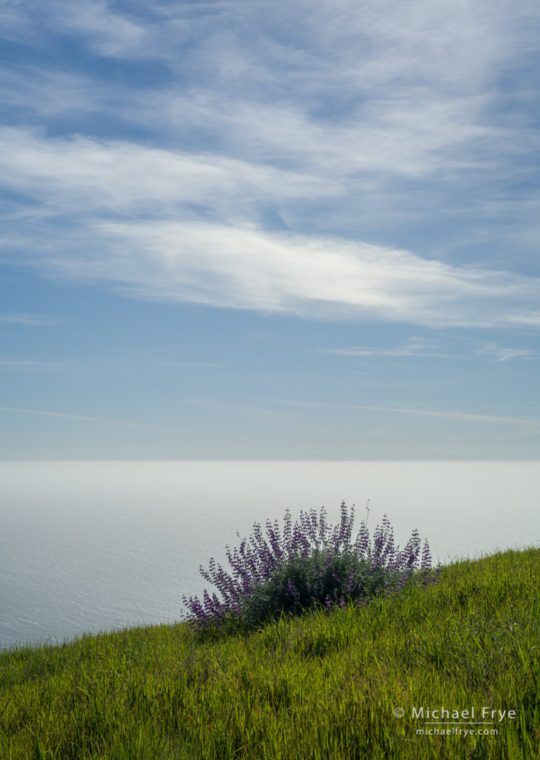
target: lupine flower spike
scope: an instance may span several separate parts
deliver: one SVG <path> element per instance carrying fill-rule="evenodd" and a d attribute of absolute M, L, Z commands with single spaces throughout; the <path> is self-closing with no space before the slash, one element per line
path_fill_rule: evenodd
<path fill-rule="evenodd" d="M 340 512 L 340 522 L 335 528 L 327 523 L 326 509 L 302 511 L 294 524 L 289 509 L 285 512 L 282 530 L 277 521 L 266 520 L 264 533 L 260 523 L 255 523 L 250 536 L 241 540 L 239 547 L 232 549 L 226 546 L 226 555 L 230 568 L 228 572 L 211 557 L 207 569 L 201 568 L 202 577 L 217 588 L 219 595 L 204 590 L 202 601 L 196 597 L 183 597 L 188 619 L 199 628 L 233 621 L 249 626 L 257 625 L 283 614 L 298 614 L 312 607 L 331 608 L 352 603 L 363 605 L 373 596 L 387 596 L 400 591 L 416 578 L 425 585 L 437 583 L 442 569 L 433 570 L 429 544 L 425 540 L 422 547 L 418 531 L 414 530 L 403 550 L 395 545 L 392 526 L 385 514 L 380 526 L 376 527 L 371 541 L 366 522 L 361 522 L 357 535 L 353 538 L 354 509 L 342 502 Z"/>

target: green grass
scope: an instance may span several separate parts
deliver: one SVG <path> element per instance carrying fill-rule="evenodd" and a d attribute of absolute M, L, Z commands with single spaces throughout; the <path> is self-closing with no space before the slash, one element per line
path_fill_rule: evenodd
<path fill-rule="evenodd" d="M 201 639 L 183 624 L 145 628 L 88 637 L 66 645 L 15 649 L 0 654 L 0 759 L 83 759 L 134 760 L 180 758 L 251 758 L 255 760 L 351 759 L 468 758 L 540 758 L 539 654 L 540 644 L 540 549 L 527 549 L 449 565 L 438 587 L 410 589 L 405 595 L 374 602 L 364 608 L 319 612 L 273 624 L 251 634 Z M 459 709 L 476 708 L 477 717 L 483 706 L 516 711 L 516 718 L 495 724 L 498 736 L 419 736 L 425 721 L 412 716 L 413 707 Z M 404 718 L 393 717 L 393 709 L 402 707 Z"/>

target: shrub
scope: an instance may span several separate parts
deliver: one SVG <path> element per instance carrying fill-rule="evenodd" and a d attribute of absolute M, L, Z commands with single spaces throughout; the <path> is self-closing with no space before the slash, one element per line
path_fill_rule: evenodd
<path fill-rule="evenodd" d="M 211 558 L 207 569 L 199 568 L 203 578 L 217 588 L 220 597 L 214 592 L 211 596 L 206 589 L 201 600 L 197 597 L 182 598 L 188 610 L 187 618 L 199 628 L 237 624 L 250 628 L 285 614 L 294 615 L 314 607 L 344 606 L 349 603 L 364 604 L 375 595 L 395 593 L 415 580 L 425 584 L 437 582 L 440 571 L 431 569 L 431 557 L 428 542 L 424 540 L 423 549 L 416 529 L 403 549 L 394 545 L 393 529 L 386 515 L 376 528 L 371 539 L 366 523 L 362 522 L 354 540 L 352 535 L 355 511 L 342 502 L 340 523 L 335 527 L 327 523 L 326 509 L 302 511 L 293 525 L 289 509 L 285 513 L 281 531 L 277 521 L 266 521 L 264 534 L 260 523 L 255 523 L 250 536 L 241 540 L 240 545 L 232 550 L 226 546 L 226 555 L 232 571 L 227 572 Z"/>

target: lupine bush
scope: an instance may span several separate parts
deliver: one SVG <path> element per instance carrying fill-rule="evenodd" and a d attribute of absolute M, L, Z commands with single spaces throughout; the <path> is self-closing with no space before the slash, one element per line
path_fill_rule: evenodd
<path fill-rule="evenodd" d="M 192 596 L 183 600 L 188 611 L 187 618 L 200 629 L 212 626 L 238 625 L 252 627 L 286 614 L 295 615 L 314 607 L 343 607 L 350 603 L 362 605 L 375 596 L 396 593 L 412 582 L 427 584 L 436 583 L 440 574 L 440 568 L 432 569 L 430 549 L 426 539 L 422 545 L 418 531 L 414 530 L 403 549 L 395 545 L 392 525 L 386 515 L 371 537 L 365 521 L 361 523 L 357 535 L 353 537 L 355 509 L 342 502 L 339 525 L 329 525 L 325 508 L 302 511 L 293 525 L 290 511 L 286 510 L 281 530 L 277 521 L 266 520 L 264 533 L 261 523 L 254 523 L 250 537 L 242 539 L 240 545 L 232 550 L 227 545 L 226 554 L 231 570 L 227 572 L 211 558 L 207 569 L 199 568 L 203 578 L 217 588 L 219 594 L 204 591 L 202 599 Z"/>

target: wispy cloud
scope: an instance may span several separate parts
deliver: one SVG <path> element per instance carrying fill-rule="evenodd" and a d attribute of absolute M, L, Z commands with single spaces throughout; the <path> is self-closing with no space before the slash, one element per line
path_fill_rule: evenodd
<path fill-rule="evenodd" d="M 406 357 L 456 358 L 456 354 L 444 352 L 440 351 L 440 344 L 430 339 L 422 338 L 411 338 L 408 342 L 402 345 L 389 348 L 372 349 L 355 347 L 331 349 L 321 349 L 325 353 L 354 357 L 393 357 L 397 358 Z"/>
<path fill-rule="evenodd" d="M 9 108 L 12 113 L 24 114 L 31 124 L 37 116 L 42 122 L 57 117 L 71 117 L 75 115 L 80 119 L 87 117 L 93 112 L 101 111 L 113 108 L 114 100 L 120 96 L 111 92 L 108 88 L 83 74 L 60 69 L 28 64 L 18 69 L 5 68 L 0 69 L 0 92 L 4 107 Z"/>
<path fill-rule="evenodd" d="M 477 349 L 476 353 L 480 355 L 493 357 L 496 362 L 507 362 L 516 359 L 532 359 L 537 352 L 532 349 L 504 347 L 493 343 L 486 343 Z"/>
<path fill-rule="evenodd" d="M 77 421 L 109 424 L 132 428 L 139 428 L 156 430 L 158 426 L 134 422 L 90 416 L 68 413 L 53 411 L 0 406 L 0 412 L 14 413 L 45 417 L 49 417 Z"/>
<path fill-rule="evenodd" d="M 114 11 L 106 0 L 79 0 L 76 7 L 65 0 L 50 0 L 45 6 L 37 0 L 28 0 L 24 3 L 16 2 L 11 4 L 11 8 L 4 5 L 0 13 L 0 19 L 3 23 L 0 29 L 0 37 L 11 40 L 24 40 L 35 44 L 39 47 L 53 47 L 58 41 L 58 35 L 74 34 L 85 40 L 86 44 L 100 55 L 123 57 L 138 50 L 140 56 L 145 36 L 144 27 L 128 16 Z M 49 26 L 49 35 L 43 35 L 43 24 Z"/>
<path fill-rule="evenodd" d="M 205 399 L 184 399 L 182 403 L 187 406 L 201 407 L 203 409 L 215 411 L 226 414 L 241 415 L 248 415 L 256 418 L 271 419 L 282 419 L 286 417 L 287 413 L 283 411 L 241 402 L 227 401 L 220 401 L 210 397 Z"/>
<path fill-rule="evenodd" d="M 532 359 L 537 352 L 533 349 L 527 348 L 515 348 L 501 346 L 493 342 L 485 342 L 471 350 L 469 347 L 459 353 L 443 351 L 441 349 L 441 343 L 431 338 L 410 338 L 405 344 L 387 348 L 373 348 L 351 347 L 328 349 L 318 349 L 324 353 L 360 358 L 373 357 L 387 357 L 391 358 L 418 357 L 424 358 L 463 359 L 473 356 L 484 356 L 492 359 L 496 362 L 505 362 L 517 359 Z"/>
<path fill-rule="evenodd" d="M 157 362 L 157 366 L 171 368 L 207 368 L 212 369 L 217 368 L 221 366 L 218 362 L 207 362 L 185 361 L 161 361 Z"/>
<path fill-rule="evenodd" d="M 539 290 L 538 280 L 508 273 L 455 266 L 421 258 L 413 253 L 334 238 L 320 238 L 267 232 L 251 225 L 226 226 L 208 223 L 152 220 L 147 222 L 101 222 L 88 229 L 88 242 L 75 253 L 70 236 L 58 243 L 56 251 L 36 255 L 36 263 L 57 275 L 82 280 L 111 282 L 136 297 L 170 301 L 185 301 L 223 307 L 295 314 L 305 317 L 338 319 L 364 316 L 386 320 L 438 326 L 488 326 L 509 324 L 508 314 L 518 315 L 533 303 Z M 25 240 L 25 248 L 37 247 L 39 233 L 34 241 Z"/>
<path fill-rule="evenodd" d="M 144 25 L 125 14 L 121 14 L 113 11 L 108 2 L 97 0 L 79 0 L 76 6 L 69 3 L 52 0 L 50 11 L 57 29 L 61 29 L 67 32 L 79 34 L 87 39 L 88 44 L 100 55 L 121 58 L 136 55 L 140 56 L 146 42 L 146 33 Z"/>
<path fill-rule="evenodd" d="M 139 214 L 161 218 L 181 215 L 193 217 L 196 205 L 207 207 L 207 214 L 229 219 L 249 219 L 256 215 L 257 206 L 269 202 L 286 203 L 287 199 L 326 197 L 343 192 L 338 183 L 327 183 L 322 178 L 221 156 L 150 147 L 123 140 L 99 140 L 80 137 L 50 139 L 33 130 L 13 128 L 0 129 L 0 167 L 4 186 L 25 195 L 45 211 L 55 216 L 78 213 L 86 217 L 107 214 Z"/>
<path fill-rule="evenodd" d="M 411 252 L 340 239 L 267 232 L 255 225 L 241 224 L 234 226 L 195 221 L 176 222 L 160 220 L 118 222 L 102 220 L 82 223 L 76 232 L 68 228 L 58 233 L 54 250 L 41 244 L 48 228 L 41 222 L 26 225 L 26 230 L 18 236 L 19 251 L 51 275 L 81 281 L 102 281 L 110 283 L 135 297 L 155 300 L 192 302 L 214 306 L 293 314 L 309 318 L 349 319 L 362 316 L 390 321 L 437 326 L 513 326 L 522 314 L 528 314 L 540 291 L 540 282 L 535 278 L 478 268 L 454 266 L 435 260 L 427 260 Z M 12 249 L 15 244 L 8 234 L 7 241 Z M 419 352 L 420 346 L 407 349 Z"/>
<path fill-rule="evenodd" d="M 59 320 L 57 318 L 44 315 L 24 313 L 0 313 L 0 324 L 12 324 L 31 327 L 51 326 L 55 326 L 59 324 Z"/>
<path fill-rule="evenodd" d="M 137 361 L 109 351 L 110 339 L 129 348 L 148 346 L 159 316 L 174 318 L 181 310 L 123 304 L 135 318 L 106 330 L 112 293 L 139 300 L 195 304 L 301 318 L 286 346 L 278 334 L 267 358 L 282 345 L 278 372 L 292 365 L 291 339 L 306 338 L 300 351 L 328 345 L 331 354 L 370 360 L 368 382 L 378 383 L 377 407 L 343 407 L 376 412 L 391 429 L 398 415 L 409 415 L 412 427 L 423 417 L 518 427 L 535 435 L 539 423 L 524 418 L 536 352 L 534 340 L 540 326 L 540 275 L 538 267 L 538 72 L 540 68 L 540 6 L 530 0 L 513 4 L 503 0 L 409 0 L 405 3 L 347 0 L 318 3 L 307 0 L 198 0 L 115 3 L 110 0 L 25 0 L 0 6 L 0 36 L 8 39 L 10 63 L 0 74 L 3 125 L 0 129 L 0 182 L 3 191 L 0 227 L 0 262 L 13 268 L 15 288 L 41 312 L 88 314 L 95 304 L 104 303 L 92 327 L 106 331 L 102 358 L 83 359 L 88 323 L 66 332 L 61 351 L 74 359 L 53 365 L 55 370 L 76 370 L 82 399 L 95 390 L 94 406 L 130 375 L 135 400 L 143 362 L 168 381 L 177 366 L 190 382 L 174 386 L 178 404 L 199 369 L 204 382 L 228 344 L 203 346 L 217 312 L 169 346 L 152 344 Z M 467 407 L 484 409 L 487 372 L 522 367 L 523 391 L 513 417 L 510 396 L 500 402 L 508 417 L 462 413 L 446 379 L 435 389 L 436 359 L 460 358 L 460 368 L 471 384 Z M 45 332 L 26 328 L 57 324 L 53 318 L 27 313 L 5 301 L 1 336 L 26 342 L 4 354 L 2 370 L 32 371 L 51 366 L 30 359 L 45 356 Z M 432 387 L 435 410 L 417 410 L 399 373 L 382 372 L 377 358 L 422 364 L 424 385 Z M 137 424 L 35 408 L 23 401 L 13 414 L 115 424 Z M 223 390 L 231 407 L 208 406 L 205 415 L 233 419 L 243 384 Z M 233 347 L 238 367 L 228 366 L 222 382 L 230 382 L 247 351 L 245 334 Z M 62 286 L 79 285 L 87 297 L 77 303 Z M 153 314 L 139 336 L 132 333 L 146 308 Z M 224 317 L 223 334 L 249 317 Z M 321 380 L 336 362 L 321 355 Z M 55 280 L 32 302 L 42 279 Z M 405 394 L 381 387 L 390 378 Z M 51 330 L 51 353 L 61 350 Z M 356 397 L 337 390 L 333 399 Z M 104 375 L 119 382 L 94 383 Z M 463 434 L 474 438 L 479 431 L 470 427 Z M 270 321 L 255 319 L 263 332 Z M 277 334 L 285 320 L 272 321 Z M 187 309 L 198 318 L 203 309 Z"/>
<path fill-rule="evenodd" d="M 525 64 L 538 43 L 534 30 L 540 11 L 532 4 L 520 8 L 479 0 L 473 5 L 415 0 L 381 10 L 379 2 L 342 0 L 331 6 L 296 0 L 278 13 L 273 3 L 136 3 L 126 11 L 106 2 L 21 4 L 6 17 L 5 34 L 17 38 L 25 28 L 40 37 L 35 18 L 46 20 L 55 32 L 46 43 L 60 51 L 64 39 L 78 42 L 94 55 L 126 64 L 154 61 L 162 76 L 142 82 L 134 75 L 118 84 L 87 67 L 84 72 L 45 68 L 36 80 L 36 62 L 3 77 L 10 104 L 22 117 L 0 132 L 0 175 L 12 201 L 27 217 L 6 215 L 3 236 L 4 259 L 30 262 L 52 276 L 106 282 L 136 297 L 294 314 L 309 318 L 365 318 L 441 327 L 538 327 L 539 278 L 490 262 L 495 249 L 498 263 L 512 259 L 496 229 L 489 225 L 482 265 L 464 265 L 448 254 L 452 236 L 468 239 L 473 207 L 475 227 L 483 227 L 503 203 L 507 224 L 529 229 L 537 208 L 525 202 L 531 194 L 531 158 L 538 150 L 538 137 L 526 108 L 510 109 L 500 80 Z M 75 126 L 61 136 L 60 115 L 93 112 L 85 135 Z M 422 355 L 422 346 L 397 347 L 384 355 Z M 517 96 L 522 104 L 532 102 L 534 91 L 524 79 Z M 129 126 L 130 139 L 102 135 L 116 132 L 119 121 Z M 49 132 L 18 125 L 52 122 Z M 360 347 L 361 355 L 383 355 L 380 350 Z M 506 183 L 521 189 L 501 198 Z M 432 235 L 438 224 L 450 232 Z"/>
<path fill-rule="evenodd" d="M 517 326 L 525 326 L 536 327 L 540 326 L 540 312 L 536 311 L 525 311 L 518 314 L 508 314 L 508 322 Z"/>
<path fill-rule="evenodd" d="M 41 364 L 40 362 L 32 360 L 0 360 L 0 370 L 5 369 L 12 369 L 16 370 L 23 369 L 34 369 L 38 368 Z"/>
<path fill-rule="evenodd" d="M 453 410 L 445 411 L 366 405 L 332 403 L 320 402 L 305 402 L 277 399 L 278 403 L 288 406 L 303 408 L 329 408 L 365 411 L 372 411 L 404 415 L 451 419 L 467 422 L 474 422 L 517 425 L 528 426 L 540 429 L 540 420 L 524 418 L 470 413 Z"/>

